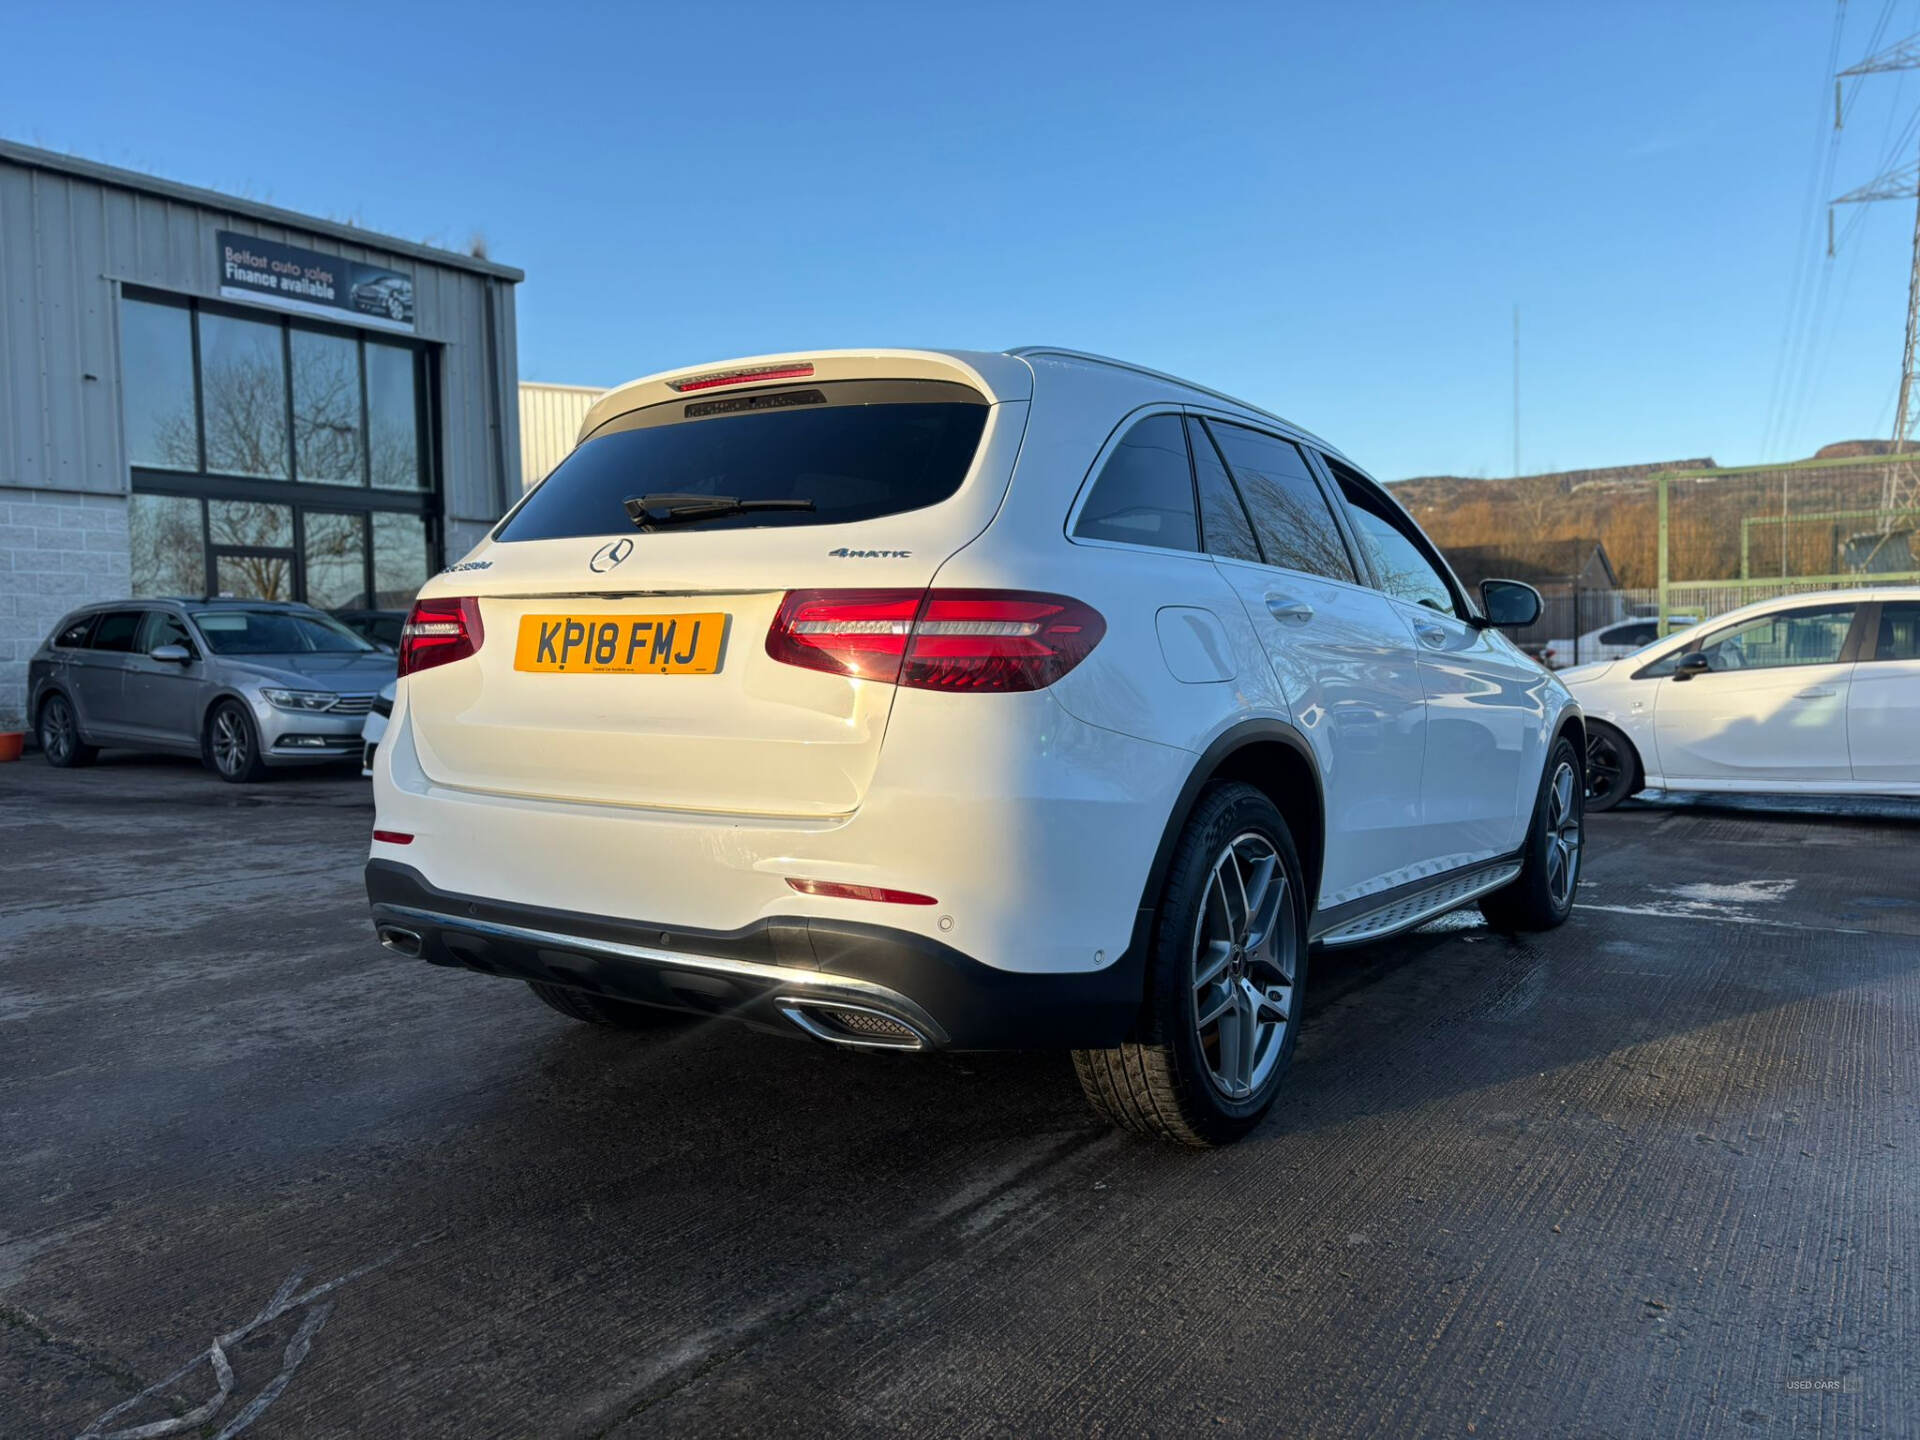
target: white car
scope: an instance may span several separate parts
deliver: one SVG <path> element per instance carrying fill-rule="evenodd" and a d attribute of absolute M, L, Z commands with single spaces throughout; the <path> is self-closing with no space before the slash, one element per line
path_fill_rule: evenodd
<path fill-rule="evenodd" d="M 1701 792 L 1920 795 L 1920 586 L 1819 593 L 1752 603 L 1620 660 L 1559 672 L 1588 717 L 1589 808 L 1606 809 L 1643 788 Z"/>
<path fill-rule="evenodd" d="M 1578 642 L 1568 639 L 1555 639 L 1540 648 L 1539 656 L 1542 663 L 1553 669 L 1564 669 L 1579 664 L 1619 659 L 1632 654 L 1660 638 L 1658 618 L 1638 617 L 1597 628 L 1581 636 Z M 1700 618 L 1695 615 L 1670 615 L 1668 623 L 1669 634 L 1697 624 Z"/>
<path fill-rule="evenodd" d="M 522 980 L 569 1017 L 615 1026 L 655 1025 L 675 1011 L 721 1014 L 847 1046 L 1071 1049 L 1092 1105 L 1118 1124 L 1203 1146 L 1237 1138 L 1271 1105 L 1299 1027 L 1309 945 L 1371 941 L 1476 900 L 1498 925 L 1545 929 L 1567 918 L 1580 875 L 1582 718 L 1565 689 L 1492 627 L 1531 623 L 1541 603 L 1529 586 L 1488 581 L 1481 612 L 1404 511 L 1333 448 L 1270 414 L 1203 388 L 1113 360 L 1039 348 L 1015 352 L 833 351 L 766 357 L 656 375 L 612 391 L 584 419 L 581 445 L 465 558 L 425 586 L 405 628 L 395 711 L 374 760 L 375 827 L 367 877 L 377 935 L 398 953 Z"/>
<path fill-rule="evenodd" d="M 379 744 L 384 736 L 392 710 L 397 688 L 397 680 L 385 686 L 374 700 L 364 721 L 361 733 L 363 768 L 363 777 L 371 777 L 373 761 Z"/>

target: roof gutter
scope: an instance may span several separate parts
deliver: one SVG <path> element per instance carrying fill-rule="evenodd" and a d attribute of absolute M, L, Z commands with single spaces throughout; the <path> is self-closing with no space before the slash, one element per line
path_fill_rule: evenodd
<path fill-rule="evenodd" d="M 320 237 L 367 249 L 405 256 L 438 266 L 461 269 L 511 283 L 524 281 L 523 270 L 347 225 L 101 163 L 0 139 L 0 158 L 28 168 L 76 177 Z"/>

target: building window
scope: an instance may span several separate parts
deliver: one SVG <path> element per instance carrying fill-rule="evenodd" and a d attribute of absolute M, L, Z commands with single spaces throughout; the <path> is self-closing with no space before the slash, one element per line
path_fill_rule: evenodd
<path fill-rule="evenodd" d="M 303 553 L 308 604 L 331 610 L 376 608 L 368 604 L 367 571 L 366 517 L 358 514 L 308 511 L 304 518 Z"/>
<path fill-rule="evenodd" d="M 421 517 L 397 513 L 375 513 L 373 517 L 374 609 L 401 609 L 410 605 L 413 594 L 422 586 L 435 567 L 431 551 L 431 538 Z"/>
<path fill-rule="evenodd" d="M 192 315 L 186 308 L 128 300 L 123 307 L 122 335 L 126 433 L 129 458 L 132 465 L 191 472 L 201 469 L 195 394 Z"/>
<path fill-rule="evenodd" d="M 417 417 L 416 369 L 411 351 L 401 347 L 369 341 L 365 345 L 372 485 L 388 489 L 419 489 L 423 483 Z"/>
<path fill-rule="evenodd" d="M 131 497 L 130 520 L 132 593 L 136 596 L 199 596 L 206 591 L 206 543 L 203 501 L 170 495 L 136 493 Z"/>
<path fill-rule="evenodd" d="M 123 392 L 132 483 L 133 586 L 136 596 L 230 594 L 247 598 L 296 599 L 328 609 L 405 608 L 437 565 L 438 535 L 430 348 L 368 337 L 347 329 L 280 318 L 219 304 L 131 293 L 122 300 Z"/>
<path fill-rule="evenodd" d="M 211 473 L 251 478 L 286 479 L 289 473 L 285 353 L 281 326 L 208 313 L 199 316 L 199 379 L 206 469 Z"/>
<path fill-rule="evenodd" d="M 296 477 L 311 483 L 360 485 L 365 477 L 359 344 L 347 337 L 295 328 L 291 334 L 293 415 Z"/>

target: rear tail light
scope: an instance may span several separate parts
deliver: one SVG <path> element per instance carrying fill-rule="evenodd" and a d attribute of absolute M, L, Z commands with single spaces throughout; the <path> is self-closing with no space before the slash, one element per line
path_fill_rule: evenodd
<path fill-rule="evenodd" d="M 1029 691 L 1053 684 L 1083 660 L 1104 635 L 1104 619 L 1092 608 L 1068 597 L 1042 593 L 989 590 L 797 590 L 787 593 L 766 639 L 767 654 L 784 663 L 916 688 L 979 693 Z"/>
<path fill-rule="evenodd" d="M 470 597 L 427 599 L 417 601 L 402 628 L 397 673 L 402 676 L 469 657 L 480 649 L 485 637 L 478 600 Z"/>

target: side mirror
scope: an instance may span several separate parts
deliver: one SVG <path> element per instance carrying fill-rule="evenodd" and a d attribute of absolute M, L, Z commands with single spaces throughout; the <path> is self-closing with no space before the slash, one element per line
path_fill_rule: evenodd
<path fill-rule="evenodd" d="M 1680 661 L 1673 674 L 1673 678 L 1677 681 L 1692 680 L 1695 676 L 1711 672 L 1712 667 L 1710 660 L 1704 652 L 1695 651 L 1688 654 Z"/>
<path fill-rule="evenodd" d="M 149 658 L 159 662 L 184 665 L 192 662 L 194 656 L 186 647 L 178 644 L 163 644 L 149 652 Z"/>
<path fill-rule="evenodd" d="M 1543 611 L 1542 597 L 1534 587 L 1523 582 L 1501 579 L 1489 579 L 1481 581 L 1480 590 L 1487 625 L 1499 628 L 1522 628 L 1536 623 Z"/>

